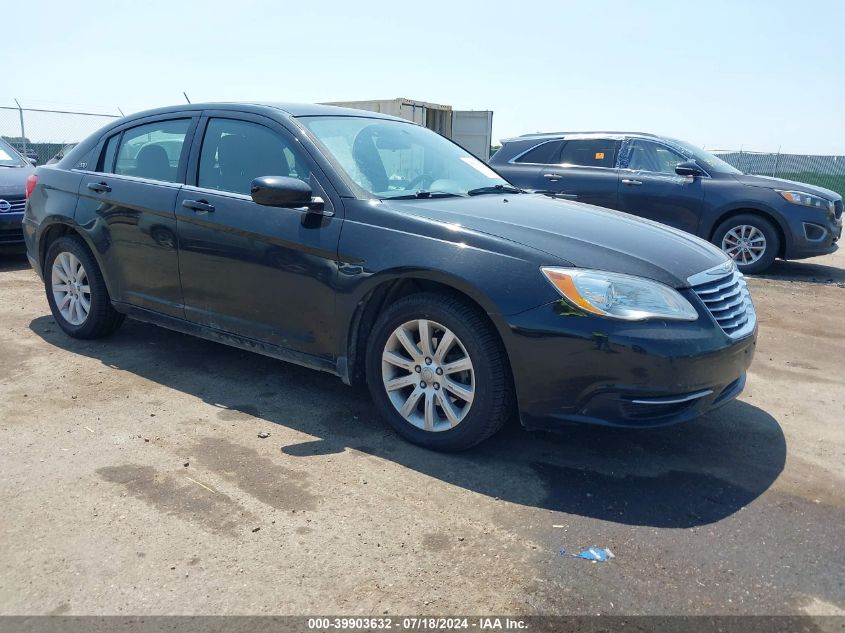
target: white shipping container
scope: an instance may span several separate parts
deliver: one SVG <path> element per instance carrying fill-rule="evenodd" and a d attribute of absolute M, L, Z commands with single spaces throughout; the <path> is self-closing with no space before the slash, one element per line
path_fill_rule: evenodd
<path fill-rule="evenodd" d="M 327 104 L 381 113 L 402 118 L 424 126 L 456 142 L 483 160 L 488 160 L 492 136 L 492 111 L 454 111 L 451 106 L 403 98 L 395 99 L 327 102 Z"/>

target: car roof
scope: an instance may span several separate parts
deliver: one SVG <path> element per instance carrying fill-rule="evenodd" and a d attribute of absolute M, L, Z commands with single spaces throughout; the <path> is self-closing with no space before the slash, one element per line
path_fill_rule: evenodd
<path fill-rule="evenodd" d="M 654 138 L 662 138 L 655 134 L 642 132 L 616 131 L 568 131 L 564 132 L 536 133 L 526 134 L 502 140 L 503 143 L 530 140 L 551 140 L 563 138 L 602 138 L 606 137 L 619 138 L 632 136 Z"/>
<path fill-rule="evenodd" d="M 222 102 L 190 103 L 167 106 L 131 114 L 126 118 L 131 119 L 177 111 L 206 110 L 219 110 L 252 111 L 256 112 L 265 111 L 269 109 L 277 111 L 291 117 L 312 116 L 365 116 L 369 118 L 374 118 L 407 122 L 407 120 L 381 113 L 330 105 L 281 102 L 242 101 L 236 102 Z"/>

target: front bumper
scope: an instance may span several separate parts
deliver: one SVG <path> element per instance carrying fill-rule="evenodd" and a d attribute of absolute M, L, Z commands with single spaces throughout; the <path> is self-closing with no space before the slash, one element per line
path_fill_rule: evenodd
<path fill-rule="evenodd" d="M 742 391 L 756 345 L 757 328 L 741 340 L 732 340 L 723 333 L 707 314 L 693 322 L 650 321 L 635 323 L 614 321 L 604 318 L 575 315 L 558 301 L 510 318 L 505 342 L 511 361 L 522 423 L 528 428 L 551 428 L 565 421 L 640 428 L 668 425 L 690 420 L 732 400 Z"/>
<path fill-rule="evenodd" d="M 18 252 L 24 252 L 25 246 L 22 224 L 23 212 L 5 212 L 0 214 L 0 252 L 7 252 L 11 251 Z"/>
<path fill-rule="evenodd" d="M 818 256 L 832 253 L 838 250 L 843 228 L 843 220 L 841 207 L 833 214 L 825 210 L 802 210 L 798 214 L 792 208 L 787 215 L 792 239 L 787 241 L 784 255 L 785 259 L 800 259 Z"/>

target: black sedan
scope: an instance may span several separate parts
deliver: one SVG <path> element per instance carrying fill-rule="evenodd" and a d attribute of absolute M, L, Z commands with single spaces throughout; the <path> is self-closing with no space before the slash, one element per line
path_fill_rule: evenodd
<path fill-rule="evenodd" d="M 459 146 L 424 128 L 396 118 L 327 106 L 280 104 L 194 104 L 143 112 L 113 123 L 79 144 L 56 164 L 40 167 L 26 209 L 24 228 L 30 262 L 44 279 L 47 299 L 58 325 L 72 337 L 91 338 L 111 334 L 127 316 L 339 375 L 344 382 L 367 381 L 377 410 L 408 440 L 439 450 L 463 450 L 489 437 L 514 413 L 530 429 L 570 421 L 643 428 L 688 420 L 733 399 L 742 390 L 756 342 L 756 316 L 743 276 L 721 250 L 691 235 L 614 211 L 521 192 Z"/>
<path fill-rule="evenodd" d="M 24 210 L 27 187 L 33 183 L 27 179 L 34 174 L 35 170 L 31 163 L 19 153 L 6 141 L 0 138 L 0 254 L 13 253 L 22 253 L 24 249 L 24 243 L 21 225 Z"/>

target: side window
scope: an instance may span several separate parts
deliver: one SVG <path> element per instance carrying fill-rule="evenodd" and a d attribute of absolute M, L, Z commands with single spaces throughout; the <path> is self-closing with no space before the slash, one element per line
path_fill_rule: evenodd
<path fill-rule="evenodd" d="M 575 139 L 566 141 L 561 154 L 560 163 L 579 166 L 602 167 L 611 168 L 615 167 L 620 141 L 611 139 Z"/>
<path fill-rule="evenodd" d="M 628 164 L 628 169 L 661 173 L 674 174 L 677 164 L 686 160 L 684 156 L 662 145 L 649 141 L 637 139 L 632 142 Z"/>
<path fill-rule="evenodd" d="M 110 173 L 114 168 L 115 156 L 117 151 L 117 147 L 120 139 L 120 133 L 119 133 L 112 136 L 107 140 L 101 156 L 96 168 L 96 171 Z"/>
<path fill-rule="evenodd" d="M 209 119 L 202 145 L 197 183 L 199 187 L 249 195 L 252 180 L 261 176 L 287 176 L 310 182 L 310 169 L 300 150 L 277 133 L 262 125 L 250 122 L 219 118 Z"/>
<path fill-rule="evenodd" d="M 559 163 L 558 158 L 563 141 L 557 140 L 545 142 L 533 148 L 515 160 L 516 163 L 543 164 L 550 164 Z"/>
<path fill-rule="evenodd" d="M 178 169 L 186 135 L 190 126 L 190 119 L 178 119 L 147 124 L 126 130 L 123 135 L 117 154 L 114 173 L 168 182 L 177 182 Z"/>

